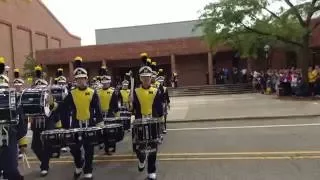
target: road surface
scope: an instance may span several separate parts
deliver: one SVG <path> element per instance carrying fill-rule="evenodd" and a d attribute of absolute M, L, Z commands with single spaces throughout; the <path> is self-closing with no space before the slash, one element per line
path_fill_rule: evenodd
<path fill-rule="evenodd" d="M 183 123 L 169 125 L 169 131 L 165 138 L 164 142 L 161 146 L 158 158 L 158 180 L 165 180 L 238 180 L 316 180 L 320 179 L 320 129 L 320 118 L 297 118 L 295 119 L 259 120 L 250 120 L 221 122 Z M 123 141 L 118 144 L 117 154 L 110 156 L 105 156 L 102 151 L 96 151 L 94 167 L 94 172 L 95 180 L 116 179 L 141 180 L 145 178 L 147 172 L 139 173 L 137 170 L 137 162 L 131 150 L 131 146 L 130 135 L 128 134 Z M 39 171 L 37 161 L 33 156 L 28 158 L 32 167 L 28 169 L 25 164 L 21 163 L 21 169 L 24 173 L 27 180 L 35 180 L 39 179 L 54 180 L 71 180 L 74 168 L 69 152 L 62 157 L 51 161 L 51 165 L 50 174 L 45 178 L 39 178 Z"/>

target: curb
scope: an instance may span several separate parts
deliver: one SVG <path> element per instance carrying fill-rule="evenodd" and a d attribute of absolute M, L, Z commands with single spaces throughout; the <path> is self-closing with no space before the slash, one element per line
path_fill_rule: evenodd
<path fill-rule="evenodd" d="M 239 117 L 233 117 L 219 118 L 201 119 L 179 120 L 167 120 L 167 123 L 171 124 L 188 123 L 207 122 L 225 121 L 229 121 L 246 120 L 265 120 L 282 119 L 301 118 L 307 118 L 320 117 L 320 114 L 313 114 L 311 115 L 296 115 L 278 116 L 257 116 Z"/>

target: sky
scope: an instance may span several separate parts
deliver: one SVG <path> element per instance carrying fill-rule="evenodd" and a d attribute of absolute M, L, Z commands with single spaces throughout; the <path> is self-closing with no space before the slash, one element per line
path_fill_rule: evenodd
<path fill-rule="evenodd" d="M 198 19 L 199 15 L 199 11 L 207 4 L 214 1 L 212 0 L 42 0 L 44 3 L 65 27 L 73 34 L 81 37 L 82 41 L 82 45 L 95 45 L 95 29 L 141 25 L 181 21 Z"/>

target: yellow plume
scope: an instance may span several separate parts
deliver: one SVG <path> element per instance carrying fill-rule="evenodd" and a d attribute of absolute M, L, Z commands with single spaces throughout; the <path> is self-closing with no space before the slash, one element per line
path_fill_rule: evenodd
<path fill-rule="evenodd" d="M 5 64 L 5 58 L 1 56 L 0 59 L 0 64 Z"/>

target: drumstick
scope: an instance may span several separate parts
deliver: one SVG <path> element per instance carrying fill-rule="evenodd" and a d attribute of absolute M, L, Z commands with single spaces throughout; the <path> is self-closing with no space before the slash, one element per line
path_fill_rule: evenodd
<path fill-rule="evenodd" d="M 23 163 L 25 161 L 27 165 L 27 166 L 30 170 L 30 166 L 26 153 L 23 153 Z"/>

